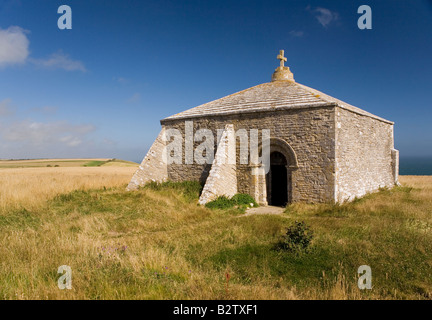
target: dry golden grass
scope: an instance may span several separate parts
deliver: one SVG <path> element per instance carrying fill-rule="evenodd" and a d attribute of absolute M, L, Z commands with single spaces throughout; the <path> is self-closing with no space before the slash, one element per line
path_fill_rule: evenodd
<path fill-rule="evenodd" d="M 0 160 L 0 169 L 7 168 L 20 168 L 41 167 L 45 167 L 49 166 L 54 167 L 54 166 L 65 167 L 78 167 L 82 166 L 87 163 L 94 161 L 99 161 L 103 162 L 111 159 L 32 159 L 30 160 Z"/>
<path fill-rule="evenodd" d="M 131 177 L 136 170 L 136 166 L 118 167 L 111 166 L 109 167 L 77 167 L 29 168 L 7 169 L 0 169 L 0 212 L 7 210 L 24 207 L 30 210 L 35 209 L 46 203 L 46 201 L 53 198 L 57 195 L 67 193 L 76 190 L 87 190 L 92 189 L 117 187 L 128 183 Z"/>
<path fill-rule="evenodd" d="M 104 167 L 134 167 L 136 170 L 138 166 L 138 164 L 132 162 L 122 161 L 118 161 L 116 162 L 109 162 L 102 165 Z"/>
<path fill-rule="evenodd" d="M 432 213 L 432 177 L 401 177 L 402 187 L 383 191 L 342 206 L 327 204 L 316 205 L 298 204 L 291 206 L 283 215 L 258 215 L 242 216 L 237 212 L 226 210 L 212 210 L 196 205 L 196 201 L 189 201 L 180 188 L 146 188 L 126 193 L 125 187 L 134 172 L 134 167 L 103 167 L 10 169 L 0 171 L 0 299 L 283 299 L 432 299 Z M 274 245 L 289 224 L 297 220 L 304 220 L 315 233 L 310 253 L 298 255 L 275 251 Z M 373 275 L 373 290 L 362 291 L 357 288 L 357 268 L 363 264 L 371 265 Z M 59 290 L 57 268 L 65 264 L 72 267 L 72 290 Z M 227 271 L 231 278 L 227 291 L 225 277 Z"/>
<path fill-rule="evenodd" d="M 40 159 L 18 160 L 0 160 L 0 169 L 7 168 L 11 169 L 14 168 L 26 168 L 49 167 L 68 167 L 109 166 L 122 167 L 127 166 L 138 167 L 138 164 L 133 162 L 123 160 L 103 158 L 90 158 L 88 159 Z"/>
<path fill-rule="evenodd" d="M 62 162 L 62 161 L 66 162 L 93 161 L 104 161 L 111 160 L 108 158 L 69 158 L 71 159 L 65 158 L 52 158 L 48 159 L 33 159 L 13 160 L 0 160 L 0 164 L 10 163 L 13 164 L 21 164 L 28 165 L 29 163 L 36 162 L 46 162 L 44 163 L 51 162 Z"/>
<path fill-rule="evenodd" d="M 412 187 L 425 189 L 428 190 L 432 189 L 432 176 L 400 176 L 400 183 L 406 186 Z"/>

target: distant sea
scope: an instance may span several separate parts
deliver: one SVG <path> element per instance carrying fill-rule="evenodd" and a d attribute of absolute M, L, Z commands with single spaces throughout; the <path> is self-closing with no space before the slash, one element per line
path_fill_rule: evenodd
<path fill-rule="evenodd" d="M 400 162 L 399 175 L 432 175 L 432 157 L 400 157 Z"/>
<path fill-rule="evenodd" d="M 400 157 L 400 166 L 399 175 L 432 175 L 432 157 Z M 134 162 L 136 162 L 140 164 L 142 160 L 139 160 Z"/>

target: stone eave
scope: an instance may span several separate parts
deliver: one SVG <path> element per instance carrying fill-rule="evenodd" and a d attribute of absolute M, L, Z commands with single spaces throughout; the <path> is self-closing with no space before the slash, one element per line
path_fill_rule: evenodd
<path fill-rule="evenodd" d="M 201 114 L 181 116 L 171 117 L 165 118 L 160 120 L 161 125 L 178 121 L 179 120 L 191 120 L 199 118 L 212 118 L 229 115 L 244 114 L 248 115 L 260 113 L 264 113 L 278 111 L 296 110 L 303 109 L 319 108 L 330 107 L 339 107 L 345 110 L 380 121 L 393 125 L 394 122 L 387 120 L 369 113 L 360 109 L 357 110 L 346 106 L 341 105 L 336 102 L 327 102 L 323 100 L 323 102 L 314 104 L 295 106 L 279 106 L 275 108 L 267 107 L 259 108 L 248 111 L 243 110 L 240 112 L 233 110 L 209 114 Z"/>

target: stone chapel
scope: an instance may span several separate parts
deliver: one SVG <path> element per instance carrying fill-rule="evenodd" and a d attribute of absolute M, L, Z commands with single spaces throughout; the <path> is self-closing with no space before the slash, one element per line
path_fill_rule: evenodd
<path fill-rule="evenodd" d="M 292 202 L 340 202 L 349 201 L 384 187 L 391 187 L 398 183 L 399 153 L 394 147 L 394 123 L 294 81 L 293 73 L 283 64 L 286 60 L 282 49 L 279 55 L 280 65 L 274 72 L 270 81 L 184 111 L 161 120 L 162 129 L 128 185 L 130 191 L 151 181 L 161 182 L 166 180 L 177 181 L 196 180 L 202 182 L 203 190 L 198 203 L 203 204 L 221 195 L 232 196 L 238 192 L 252 195 L 259 204 L 283 206 Z M 256 170 L 263 165 L 252 161 L 252 156 L 240 152 L 240 139 L 237 135 L 240 129 L 244 132 L 251 132 L 255 129 L 268 131 L 269 162 L 267 170 Z M 210 162 L 195 161 L 190 155 L 203 142 L 193 140 L 188 147 L 187 136 L 203 128 L 207 129 L 214 133 L 214 155 L 205 152 Z M 172 139 L 166 134 L 173 130 L 181 134 L 180 138 L 182 150 L 167 149 Z M 228 150 L 234 141 L 234 161 L 225 161 L 229 154 Z M 173 151 L 179 151 L 178 161 L 167 161 Z M 261 156 L 264 144 L 260 144 Z"/>

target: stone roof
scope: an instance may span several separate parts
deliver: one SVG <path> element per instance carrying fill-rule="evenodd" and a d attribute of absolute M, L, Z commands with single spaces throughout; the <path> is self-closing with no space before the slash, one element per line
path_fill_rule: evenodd
<path fill-rule="evenodd" d="M 332 106 L 338 106 L 361 115 L 366 116 L 388 123 L 393 124 L 393 122 L 384 119 L 316 90 L 295 82 L 293 75 L 289 68 L 283 65 L 288 60 L 284 56 L 284 50 L 281 50 L 277 58 L 280 62 L 280 66 L 275 71 L 272 76 L 272 82 L 261 84 L 210 102 L 206 103 L 171 116 L 161 120 L 162 123 L 171 120 L 218 116 L 243 113 L 268 112 L 279 110 Z"/>
<path fill-rule="evenodd" d="M 361 115 L 367 116 L 378 120 L 393 124 L 393 122 L 384 119 L 316 90 L 295 82 L 286 81 L 273 81 L 268 83 L 264 83 L 250 88 L 192 108 L 161 120 L 163 122 L 172 120 L 227 115 L 243 113 L 266 112 L 281 110 L 330 106 L 338 106 Z"/>

